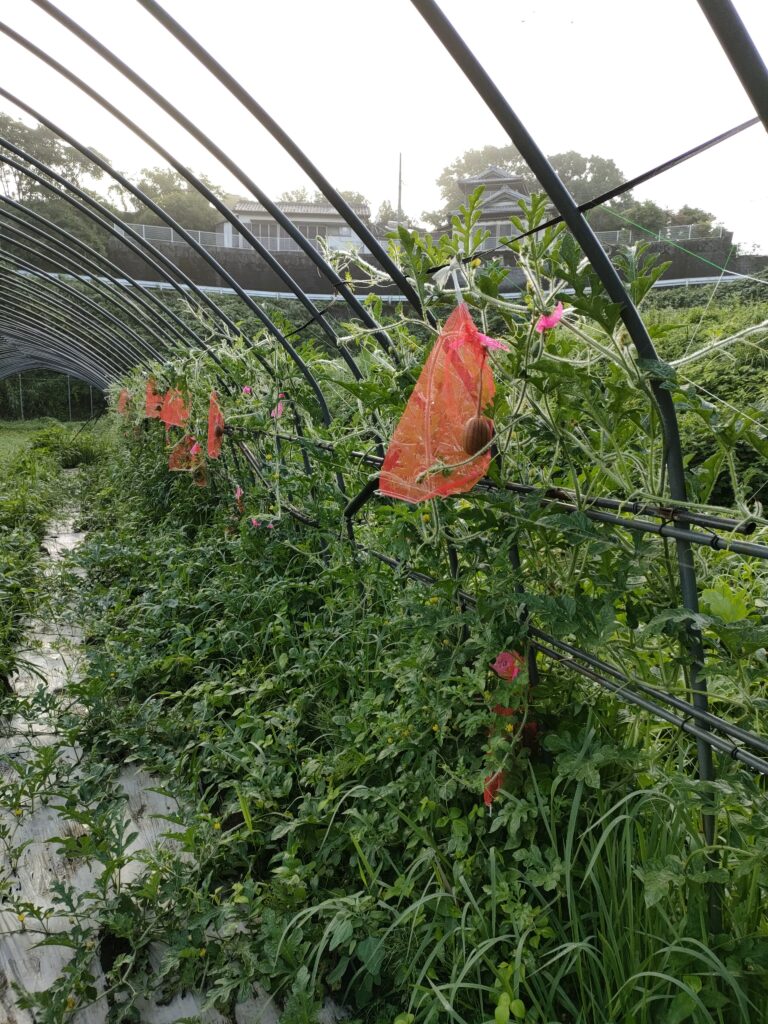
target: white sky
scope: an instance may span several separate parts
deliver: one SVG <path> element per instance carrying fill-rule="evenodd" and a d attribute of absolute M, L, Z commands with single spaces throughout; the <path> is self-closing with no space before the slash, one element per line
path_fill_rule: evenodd
<path fill-rule="evenodd" d="M 165 0 L 165 7 L 223 63 L 288 132 L 337 187 L 363 192 L 376 210 L 384 198 L 396 205 L 398 153 L 403 153 L 403 208 L 414 217 L 441 204 L 435 179 L 446 165 L 469 148 L 507 144 L 502 130 L 408 0 Z M 612 158 L 630 178 L 749 118 L 755 113 L 695 0 L 442 0 L 443 7 L 546 154 L 570 150 Z M 250 116 L 133 0 L 54 0 L 59 5 L 174 102 L 239 163 L 270 196 L 311 183 Z M 768 136 L 760 125 L 649 183 L 634 194 L 673 208 L 685 203 L 707 209 L 735 233 L 736 243 L 768 253 Z M 29 0 L 4 0 L 0 5 L 7 23 L 78 73 L 194 169 L 234 192 L 245 192 L 216 162 L 146 99 Z M 83 142 L 93 145 L 129 174 L 162 161 L 96 105 L 6 37 L 0 36 L 3 84 Z M 768 61 L 768 1 L 736 0 L 736 7 L 764 58 Z M 0 99 L 0 109 L 19 117 L 19 110 Z"/>

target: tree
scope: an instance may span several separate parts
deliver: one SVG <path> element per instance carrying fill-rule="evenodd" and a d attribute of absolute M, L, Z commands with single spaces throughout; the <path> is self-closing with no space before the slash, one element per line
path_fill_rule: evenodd
<path fill-rule="evenodd" d="M 699 208 L 684 205 L 676 211 L 671 213 L 669 223 L 673 225 L 696 225 L 702 228 L 711 230 L 715 219 L 714 215 Z"/>
<path fill-rule="evenodd" d="M 542 188 L 515 147 L 511 146 L 490 146 L 469 150 L 445 167 L 436 182 L 440 188 L 444 204 L 440 210 L 422 213 L 422 217 L 436 227 L 444 225 L 465 200 L 458 183 L 460 179 L 477 175 L 492 165 L 521 176 L 531 192 Z M 655 233 L 668 224 L 694 224 L 711 227 L 715 216 L 698 208 L 683 206 L 676 213 L 663 209 L 651 200 L 635 201 L 630 191 L 589 212 L 588 218 L 594 230 L 612 230 L 627 226 L 623 218 Z M 626 179 L 614 160 L 593 154 L 589 156 L 571 150 L 548 156 L 549 161 L 578 204 L 583 204 L 623 184 Z"/>
<path fill-rule="evenodd" d="M 585 156 L 575 151 L 567 151 L 548 158 L 561 179 L 572 194 L 578 204 L 582 204 L 622 184 L 626 179 L 613 160 L 595 155 Z"/>
<path fill-rule="evenodd" d="M 363 206 L 370 210 L 371 205 L 368 199 L 362 194 L 353 190 L 339 190 L 339 193 L 348 204 L 353 207 Z"/>
<path fill-rule="evenodd" d="M 639 226 L 656 235 L 669 221 L 669 211 L 659 206 L 651 200 L 646 200 L 642 202 L 631 202 L 622 211 L 623 220 L 613 223 L 616 228 Z"/>
<path fill-rule="evenodd" d="M 42 125 L 31 126 L 0 112 L 0 133 L 8 141 L 47 166 L 105 206 L 114 210 L 111 204 L 88 186 L 104 177 L 104 171 L 77 150 L 63 143 L 54 132 Z M 105 252 L 107 234 L 91 220 L 21 169 L 12 167 L 4 162 L 0 165 L 0 192 L 72 233 L 99 251 Z M 62 188 L 52 177 L 34 166 L 31 161 L 13 154 L 12 159 L 50 183 L 55 188 Z M 14 250 L 19 257 L 31 262 L 40 262 L 34 255 L 20 250 Z"/>
<path fill-rule="evenodd" d="M 521 176 L 529 191 L 541 190 L 541 186 L 516 148 L 509 145 L 504 147 L 488 146 L 478 150 L 469 150 L 446 167 L 437 179 L 445 204 L 442 210 L 424 213 L 423 217 L 435 225 L 443 224 L 463 201 L 464 197 L 458 185 L 459 179 L 479 174 L 492 165 Z M 553 155 L 548 159 L 579 205 L 621 184 L 624 180 L 622 173 L 613 160 L 594 155 L 585 156 L 573 150 Z M 601 219 L 598 215 L 595 226 L 602 229 Z"/>
<path fill-rule="evenodd" d="M 136 183 L 143 192 L 183 227 L 193 230 L 213 230 L 222 217 L 201 193 L 178 173 L 170 169 L 156 167 L 142 170 Z M 132 196 L 127 199 L 133 208 L 124 218 L 135 222 L 153 224 L 163 223 L 161 218 Z M 219 198 L 223 198 L 221 189 L 213 185 L 204 175 L 199 178 Z"/>
<path fill-rule="evenodd" d="M 306 187 L 285 191 L 279 195 L 277 202 L 304 202 L 309 203 L 315 201 L 310 195 Z"/>
<path fill-rule="evenodd" d="M 384 235 L 393 224 L 398 223 L 410 228 L 415 226 L 413 219 L 401 210 L 398 218 L 398 212 L 388 200 L 384 200 L 381 204 L 372 224 L 378 235 Z"/>
<path fill-rule="evenodd" d="M 11 143 L 43 163 L 78 187 L 87 189 L 89 181 L 102 179 L 104 171 L 74 148 L 64 144 L 54 132 L 42 125 L 31 126 L 0 112 L 0 134 Z M 0 166 L 0 186 L 4 194 L 22 203 L 34 199 L 49 199 L 50 192 L 22 171 L 12 167 L 4 162 Z M 38 169 L 28 160 L 11 153 L 13 159 L 49 180 L 54 181 Z"/>

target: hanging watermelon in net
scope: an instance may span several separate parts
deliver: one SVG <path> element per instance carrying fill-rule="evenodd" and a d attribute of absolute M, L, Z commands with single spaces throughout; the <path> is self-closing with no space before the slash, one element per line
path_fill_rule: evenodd
<path fill-rule="evenodd" d="M 379 493 L 413 503 L 468 491 L 487 473 L 491 458 L 490 446 L 493 436 L 493 421 L 483 413 L 496 394 L 493 375 L 487 360 L 487 351 L 492 348 L 507 350 L 507 346 L 480 333 L 474 323 L 466 305 L 462 303 L 449 316 L 425 364 L 391 440 L 380 473 Z"/>
<path fill-rule="evenodd" d="M 161 421 L 165 423 L 167 428 L 172 426 L 183 427 L 189 419 L 189 409 L 185 402 L 184 398 L 178 389 L 172 388 L 166 394 L 163 400 L 160 416 Z"/>
<path fill-rule="evenodd" d="M 155 382 L 153 378 L 148 378 L 146 386 L 146 393 L 145 416 L 148 418 L 160 418 L 163 404 L 164 396 L 155 391 Z"/>
<path fill-rule="evenodd" d="M 209 405 L 207 443 L 207 452 L 209 457 L 217 459 L 221 456 L 225 422 L 224 418 L 218 403 L 216 391 L 210 392 Z"/>
<path fill-rule="evenodd" d="M 174 447 L 170 453 L 168 463 L 169 470 L 173 472 L 194 472 L 202 462 L 202 449 L 194 437 L 186 434 Z"/>

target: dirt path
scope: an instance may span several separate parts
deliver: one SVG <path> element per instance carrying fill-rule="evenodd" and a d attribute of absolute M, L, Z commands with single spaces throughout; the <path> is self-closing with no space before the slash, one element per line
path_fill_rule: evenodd
<path fill-rule="evenodd" d="M 70 855 L 61 841 L 86 837 L 87 829 L 64 811 L 65 792 L 73 791 L 81 777 L 83 754 L 57 731 L 56 719 L 61 703 L 71 703 L 66 688 L 77 679 L 83 663 L 82 632 L 60 615 L 47 615 L 44 608 L 25 625 L 25 645 L 19 652 L 19 668 L 10 680 L 20 708 L 0 729 L 0 780 L 12 798 L 0 806 L 0 882 L 7 881 L 9 890 L 0 905 L 0 1024 L 35 1024 L 35 1013 L 19 1005 L 18 992 L 46 993 L 76 954 L 71 941 L 75 919 L 67 913 L 62 897 L 63 887 L 84 895 L 94 888 L 103 865 L 89 858 Z M 166 819 L 179 809 L 174 801 L 158 791 L 160 781 L 137 767 L 125 767 L 117 777 L 118 799 L 123 798 L 126 834 L 135 833 L 126 850 L 125 862 L 116 873 L 115 884 L 122 886 L 133 882 L 143 871 L 142 852 L 173 841 L 174 824 Z M 142 1000 L 139 1007 L 143 1024 L 167 1024 L 191 1018 L 206 1024 L 229 1024 L 229 1020 L 214 1010 L 202 1011 L 203 1000 L 199 994 L 184 993 L 163 1005 Z M 42 544 L 50 560 L 44 572 L 51 580 L 59 570 L 61 560 L 85 538 L 75 528 L 75 514 L 51 524 Z M 66 1017 L 75 1024 L 105 1024 L 109 1010 L 105 976 L 96 942 L 88 967 L 97 999 Z M 278 1016 L 274 1003 L 259 991 L 235 1009 L 235 1024 L 277 1024 Z M 158 943 L 155 953 L 159 964 L 164 948 Z M 67 944 L 39 945 L 58 938 Z"/>

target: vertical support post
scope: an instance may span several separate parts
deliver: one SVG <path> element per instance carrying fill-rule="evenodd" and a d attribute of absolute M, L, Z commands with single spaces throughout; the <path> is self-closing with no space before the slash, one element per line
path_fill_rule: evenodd
<path fill-rule="evenodd" d="M 22 381 L 22 374 L 18 373 L 19 393 L 20 417 L 23 422 L 24 420 L 23 388 Z"/>
<path fill-rule="evenodd" d="M 89 384 L 89 399 L 90 413 L 90 417 L 93 418 L 93 402 L 92 385 Z"/>
<path fill-rule="evenodd" d="M 72 414 L 71 391 L 71 379 L 69 374 L 67 374 L 67 385 L 68 405 L 68 409 L 69 421 L 72 422 Z"/>

